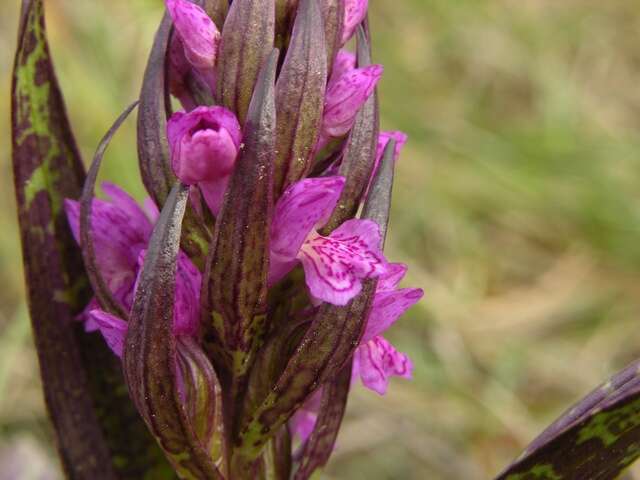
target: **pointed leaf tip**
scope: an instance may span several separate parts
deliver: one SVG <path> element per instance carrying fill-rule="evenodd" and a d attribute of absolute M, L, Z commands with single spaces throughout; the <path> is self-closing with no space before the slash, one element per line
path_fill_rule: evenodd
<path fill-rule="evenodd" d="M 217 87 L 217 99 L 220 104 L 235 112 L 240 120 L 241 124 L 245 122 L 254 87 L 256 83 L 260 68 L 266 58 L 270 53 L 274 45 L 275 17 L 275 9 L 274 0 L 235 0 L 231 5 L 223 29 L 217 65 L 218 72 Z"/>
<path fill-rule="evenodd" d="M 85 181 L 80 202 L 80 241 L 85 267 L 95 295 L 104 309 L 123 319 L 128 319 L 128 313 L 123 306 L 113 295 L 102 275 L 98 263 L 94 246 L 92 231 L 92 207 L 95 194 L 95 185 L 103 157 L 113 137 L 132 111 L 137 107 L 139 101 L 135 101 L 122 113 L 102 139 L 96 151 Z"/>
<path fill-rule="evenodd" d="M 322 118 L 325 88 L 327 80 L 326 52 L 323 23 L 317 0 L 301 0 L 298 10 L 289 47 L 276 87 L 276 107 L 278 114 L 277 122 L 276 163 L 274 173 L 274 192 L 277 197 L 289 185 L 297 181 L 308 173 Z"/>
<path fill-rule="evenodd" d="M 560 478 L 564 480 L 581 480 L 586 479 L 613 480 L 619 477 L 624 470 L 640 456 L 640 362 L 636 362 L 614 376 L 571 408 L 530 444 L 523 455 L 498 476 L 495 480 L 512 480 L 522 478 Z"/>
<path fill-rule="evenodd" d="M 385 148 L 382 159 L 373 180 L 363 207 L 362 218 L 375 221 L 379 225 L 383 247 L 385 242 L 389 218 L 395 166 L 394 155 L 396 144 L 396 139 L 390 139 Z"/>

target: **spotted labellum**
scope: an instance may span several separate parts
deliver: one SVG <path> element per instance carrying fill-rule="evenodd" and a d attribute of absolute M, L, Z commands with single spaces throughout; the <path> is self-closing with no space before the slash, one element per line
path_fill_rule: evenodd
<path fill-rule="evenodd" d="M 166 0 L 166 12 L 155 37 L 138 100 L 129 106 L 106 134 L 86 172 L 76 148 L 50 58 L 45 29 L 43 0 L 23 0 L 12 90 L 13 163 L 31 317 L 47 406 L 52 420 L 61 460 L 69 479 L 306 479 L 330 460 L 351 389 L 365 387 L 382 396 L 397 378 L 411 379 L 412 361 L 383 335 L 423 294 L 422 289 L 399 287 L 408 267 L 384 256 L 394 168 L 408 136 L 398 131 L 380 132 L 376 89 L 384 68 L 372 62 L 366 0 Z M 606 474 L 590 477 L 588 472 L 617 472 L 607 458 L 628 461 L 636 457 L 640 449 L 631 450 L 640 422 L 626 423 L 626 431 L 603 437 L 599 429 L 586 430 L 601 414 L 638 415 L 636 369 L 566 420 L 555 425 L 502 478 L 615 478 Z M 96 181 L 104 153 L 118 128 L 137 107 L 139 170 L 149 198 L 141 205 L 114 183 L 103 183 L 98 198 Z M 571 462 L 571 454 L 549 456 L 582 440 L 592 450 L 608 452 L 580 465 L 580 477 L 553 462 Z M 525 469 L 557 475 L 527 477 Z"/>

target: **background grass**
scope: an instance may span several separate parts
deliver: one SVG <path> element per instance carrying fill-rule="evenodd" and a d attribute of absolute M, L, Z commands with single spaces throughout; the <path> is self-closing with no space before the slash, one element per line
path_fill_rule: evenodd
<path fill-rule="evenodd" d="M 415 363 L 414 381 L 395 380 L 385 398 L 359 388 L 354 391 L 347 419 L 327 479 L 483 479 L 497 473 L 549 421 L 611 373 L 640 355 L 640 268 L 640 12 L 634 2 L 583 0 L 371 0 L 375 58 L 386 67 L 380 90 L 384 128 L 407 130 L 411 139 L 398 166 L 388 257 L 411 264 L 406 284 L 426 289 L 425 300 L 398 323 L 389 336 Z M 87 159 L 114 118 L 137 95 L 144 63 L 163 6 L 160 0 L 98 1 L 51 0 L 46 2 L 52 49 L 78 141 Z M 18 1 L 4 1 L 0 18 L 0 76 L 5 95 L 0 97 L 0 200 L 0 475 L 0 479 L 58 479 L 49 441 L 26 311 L 9 160 L 9 76 L 15 40 Z M 142 198 L 134 148 L 134 121 L 119 134 L 107 157 L 105 174 Z M 26 457 L 31 473 L 11 474 L 12 465 Z"/>

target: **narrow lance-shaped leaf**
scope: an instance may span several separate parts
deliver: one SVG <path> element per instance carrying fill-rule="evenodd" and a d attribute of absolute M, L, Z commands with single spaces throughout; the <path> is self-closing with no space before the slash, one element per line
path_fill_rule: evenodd
<path fill-rule="evenodd" d="M 352 362 L 349 362 L 340 372 L 337 377 L 323 386 L 320 409 L 314 428 L 304 447 L 299 467 L 293 480 L 305 480 L 311 477 L 314 471 L 326 464 L 333 450 L 337 436 L 346 408 L 347 400 L 350 387 L 352 371 Z"/>
<path fill-rule="evenodd" d="M 289 43 L 291 31 L 291 27 L 294 21 L 297 6 L 299 0 L 275 0 L 275 40 L 274 44 L 276 48 L 285 51 Z"/>
<path fill-rule="evenodd" d="M 112 138 L 134 108 L 139 104 L 136 100 L 120 116 L 101 141 L 95 154 L 84 184 L 80 204 L 80 236 L 85 267 L 95 295 L 104 309 L 124 319 L 128 318 L 128 313 L 120 302 L 114 296 L 110 290 L 100 272 L 100 268 L 98 264 L 94 246 L 91 221 L 92 217 L 92 206 L 95 193 L 95 186 L 98 174 L 104 154 Z"/>
<path fill-rule="evenodd" d="M 341 45 L 342 34 L 345 10 L 345 0 L 324 0 L 321 2 L 323 22 L 325 30 L 326 51 L 327 59 L 327 65 L 330 72 L 339 49 Z"/>
<path fill-rule="evenodd" d="M 337 377 L 323 386 L 320 410 L 313 430 L 305 445 L 301 457 L 300 464 L 295 476 L 295 480 L 304 480 L 309 478 L 317 468 L 323 467 L 327 462 L 332 454 L 345 411 L 351 382 L 352 359 L 340 372 Z M 395 140 L 391 139 L 385 148 L 380 166 L 373 182 L 363 209 L 363 218 L 373 220 L 380 226 L 381 234 L 381 240 L 384 245 L 389 217 L 394 171 L 394 163 Z"/>
<path fill-rule="evenodd" d="M 23 1 L 12 87 L 12 112 L 13 168 L 29 307 L 47 407 L 54 427 L 58 449 L 65 471 L 73 478 L 84 479 L 95 478 L 99 474 L 108 479 L 116 478 L 107 443 L 94 410 L 86 372 L 82 365 L 81 354 L 75 330 L 74 314 L 87 298 L 87 285 L 79 255 L 75 255 L 73 241 L 62 210 L 62 204 L 65 196 L 78 197 L 84 175 L 82 163 L 67 119 L 62 97 L 54 72 L 46 39 L 43 4 L 41 0 Z"/>
<path fill-rule="evenodd" d="M 254 87 L 261 66 L 272 50 L 274 44 L 275 10 L 274 0 L 235 0 L 230 7 L 222 32 L 220 48 L 217 64 L 217 99 L 220 104 L 235 112 L 241 124 L 245 122 Z"/>
<path fill-rule="evenodd" d="M 97 336 L 87 335 L 74 317 L 89 299 L 88 282 L 82 266 L 81 256 L 71 235 L 62 207 L 65 198 L 78 198 L 84 178 L 84 170 L 71 132 L 62 97 L 54 72 L 46 39 L 42 0 L 23 1 L 12 91 L 13 167 L 30 312 L 47 408 L 51 417 L 63 466 L 71 479 L 139 479 L 144 472 L 152 472 L 157 479 L 173 478 L 173 473 L 127 397 L 119 362 Z"/>
<path fill-rule="evenodd" d="M 171 186 L 176 180 L 171 168 L 168 144 L 166 133 L 168 92 L 166 78 L 166 58 L 172 27 L 171 17 L 165 13 L 156 35 L 145 72 L 140 97 L 137 131 L 138 153 L 141 176 L 147 190 L 157 205 L 162 206 Z M 184 232 L 180 244 L 196 265 L 202 268 L 210 240 L 210 234 L 203 222 L 192 209 L 188 207 L 184 221 Z"/>
<path fill-rule="evenodd" d="M 323 230 L 323 234 L 330 232 L 346 220 L 354 216 L 362 199 L 374 168 L 376 147 L 379 128 L 379 113 L 377 92 L 370 96 L 356 116 L 355 122 L 344 148 L 342 161 L 339 173 L 346 178 L 346 183 L 337 207 Z M 358 66 L 363 67 L 371 64 L 370 47 L 363 28 L 359 26 L 357 34 L 358 47 L 357 54 Z"/>
<path fill-rule="evenodd" d="M 273 170 L 275 135 L 275 111 L 274 88 L 278 51 L 274 49 L 262 68 L 251 104 L 243 134 L 243 144 L 217 220 L 216 232 L 207 261 L 202 299 L 206 325 L 212 325 L 216 344 L 221 348 L 215 356 L 220 363 L 216 366 L 221 373 L 226 396 L 225 417 L 231 419 L 236 408 L 242 400 L 241 393 L 247 372 L 264 333 L 266 314 L 268 258 L 268 245 L 273 199 Z"/>
<path fill-rule="evenodd" d="M 171 170 L 166 131 L 166 107 L 165 102 L 167 97 L 165 73 L 165 63 L 172 23 L 169 15 L 165 14 L 156 34 L 145 72 L 140 97 L 137 132 L 138 138 L 138 153 L 140 170 L 143 182 L 147 190 L 158 206 L 163 204 L 175 179 Z"/>
<path fill-rule="evenodd" d="M 562 480 L 612 480 L 620 477 L 624 470 L 640 456 L 640 362 L 636 362 L 617 374 L 570 409 L 535 440 L 515 462 L 496 478 L 496 480 L 518 480 L 528 478 Z"/>
<path fill-rule="evenodd" d="M 222 478 L 208 450 L 200 440 L 181 397 L 178 379 L 176 339 L 172 332 L 176 267 L 182 221 L 188 198 L 188 186 L 176 184 L 166 202 L 151 237 L 136 292 L 128 326 L 123 359 L 124 372 L 130 394 L 145 421 L 172 463 L 177 474 L 183 479 L 218 479 Z"/>
<path fill-rule="evenodd" d="M 320 306 L 309 328 L 276 384 L 257 410 L 248 417 L 240 434 L 244 455 L 250 458 L 257 456 L 265 444 L 319 386 L 329 380 L 341 370 L 352 355 L 364 330 L 364 319 L 368 316 L 377 280 L 366 280 L 360 294 L 344 307 L 340 307 L 325 303 Z"/>
<path fill-rule="evenodd" d="M 327 80 L 327 70 L 323 24 L 317 0 L 301 0 L 298 10 L 288 51 L 276 85 L 277 134 L 276 139 L 276 161 L 274 171 L 274 192 L 277 197 L 289 185 L 299 180 L 308 173 L 322 118 L 325 88 Z"/>

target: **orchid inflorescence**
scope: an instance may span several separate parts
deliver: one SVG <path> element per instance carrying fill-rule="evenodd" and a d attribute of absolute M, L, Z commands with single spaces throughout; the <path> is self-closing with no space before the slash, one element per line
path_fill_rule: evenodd
<path fill-rule="evenodd" d="M 376 87 L 384 68 L 371 62 L 366 0 L 205 0 L 166 0 L 167 14 L 158 32 L 145 75 L 140 101 L 127 109 L 102 141 L 79 194 L 62 193 L 60 208 L 80 249 L 93 296 L 76 316 L 87 335 L 97 330 L 122 363 L 123 378 L 134 406 L 180 478 L 307 478 L 326 462 L 333 449 L 351 384 L 358 379 L 369 389 L 384 395 L 392 376 L 411 378 L 411 359 L 398 351 L 381 335 L 423 295 L 420 289 L 398 287 L 408 267 L 388 261 L 383 252 L 390 202 L 394 165 L 407 138 L 402 132 L 379 132 Z M 140 169 L 149 197 L 142 206 L 115 184 L 103 183 L 104 200 L 94 197 L 96 179 L 105 150 L 122 121 L 137 105 Z"/>
<path fill-rule="evenodd" d="M 13 167 L 31 319 L 45 396 L 64 470 L 72 479 L 306 479 L 326 464 L 333 451 L 351 387 L 355 382 L 384 395 L 393 376 L 411 378 L 412 362 L 382 336 L 423 294 L 422 289 L 398 287 L 408 267 L 388 261 L 383 251 L 389 216 L 394 167 L 407 138 L 401 131 L 380 132 L 376 87 L 384 68 L 372 63 L 366 0 L 166 0 L 166 14 L 158 30 L 145 73 L 140 98 L 125 110 L 102 140 L 86 174 L 70 128 L 46 40 L 43 0 L 23 0 L 12 88 Z M 500 480 L 549 479 L 614 479 L 640 455 L 640 362 L 635 362 L 584 398 L 534 440 L 523 454 L 496 478 Z M 103 183 L 105 199 L 95 198 L 96 181 L 105 151 L 118 128 L 136 107 L 140 175 L 150 197 L 141 206 L 117 185 Z"/>

